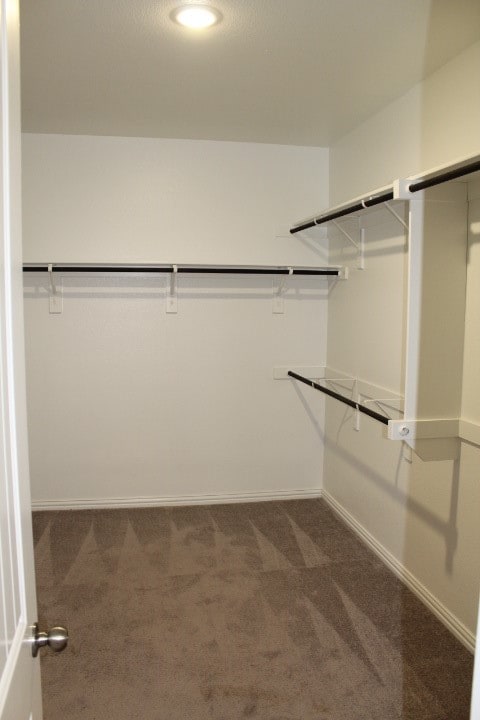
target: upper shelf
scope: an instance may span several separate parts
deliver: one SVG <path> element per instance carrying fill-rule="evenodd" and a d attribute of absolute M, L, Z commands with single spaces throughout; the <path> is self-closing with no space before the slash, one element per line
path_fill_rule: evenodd
<path fill-rule="evenodd" d="M 409 177 L 403 180 L 397 180 L 390 185 L 376 190 L 370 193 L 338 206 L 334 207 L 327 211 L 309 219 L 295 223 L 289 233 L 294 234 L 313 227 L 327 223 L 352 214 L 367 210 L 377 205 L 394 200 L 408 200 L 408 195 L 453 180 L 458 180 L 474 173 L 480 171 L 480 155 L 464 159 L 452 164 L 439 167 L 433 170 Z"/>
<path fill-rule="evenodd" d="M 453 180 L 458 180 L 474 173 L 480 171 L 480 155 L 476 155 L 459 161 L 452 164 L 441 166 L 433 170 L 408 178 L 408 190 L 413 193 L 440 184 Z"/>
<path fill-rule="evenodd" d="M 290 233 L 293 234 L 340 218 L 370 208 L 374 206 L 394 199 L 394 191 L 393 186 L 389 186 L 361 198 L 358 198 L 346 204 L 337 206 L 322 214 L 314 218 L 296 224 L 290 229 Z"/>

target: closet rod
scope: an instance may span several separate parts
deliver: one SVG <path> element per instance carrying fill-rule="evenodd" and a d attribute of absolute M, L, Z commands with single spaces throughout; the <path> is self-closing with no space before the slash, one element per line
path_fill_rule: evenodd
<path fill-rule="evenodd" d="M 113 272 L 118 273 L 137 273 L 141 272 L 150 273 L 173 273 L 176 267 L 176 272 L 181 273 L 229 274 L 260 275 L 286 275 L 311 276 L 339 276 L 340 270 L 336 268 L 303 267 L 275 266 L 233 266 L 171 265 L 110 265 L 52 264 L 51 269 L 56 272 L 95 273 Z M 49 272 L 49 264 L 23 264 L 23 272 Z"/>
<path fill-rule="evenodd" d="M 321 215 L 300 225 L 295 226 L 290 229 L 290 233 L 294 234 L 301 231 L 345 216 L 394 199 L 394 193 L 392 189 L 379 195 L 372 196 L 353 204 L 333 212 L 323 215 Z"/>
<path fill-rule="evenodd" d="M 434 176 L 430 178 L 413 183 L 409 187 L 409 192 L 415 192 L 455 179 L 462 177 L 476 171 L 480 171 L 480 160 L 478 160 L 473 162 Z"/>
<path fill-rule="evenodd" d="M 330 396 L 372 418 L 388 426 L 389 419 L 381 414 L 362 405 L 311 380 L 292 371 L 288 371 L 288 376 L 289 376 L 305 384 Z"/>

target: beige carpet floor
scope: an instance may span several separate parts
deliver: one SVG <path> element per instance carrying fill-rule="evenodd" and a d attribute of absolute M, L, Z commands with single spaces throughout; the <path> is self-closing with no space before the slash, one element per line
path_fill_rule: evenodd
<path fill-rule="evenodd" d="M 343 524 L 318 500 L 252 504 L 127 510 L 36 512 L 34 516 L 40 621 L 42 628 L 64 622 L 72 635 L 68 650 L 58 655 L 41 652 L 45 720 L 275 720 L 468 720 L 472 657 L 450 634 Z"/>

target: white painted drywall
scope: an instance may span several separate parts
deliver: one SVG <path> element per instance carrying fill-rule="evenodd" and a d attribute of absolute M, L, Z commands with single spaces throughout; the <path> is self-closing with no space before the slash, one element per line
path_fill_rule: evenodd
<path fill-rule="evenodd" d="M 327 401 L 324 487 L 357 522 L 422 584 L 467 633 L 475 633 L 479 582 L 480 528 L 478 521 L 480 448 L 463 443 L 458 461 L 423 462 L 414 454 L 411 464 L 402 457 L 402 446 L 385 438 L 380 424 L 363 417 L 359 434 L 352 429 L 352 418 L 333 400 Z M 331 182 L 332 202 L 340 202 L 397 179 L 480 151 L 480 44 L 475 45 L 394 103 L 339 141 L 331 150 Z M 328 339 L 328 363 L 370 381 L 398 392 L 398 374 L 403 330 L 401 304 L 405 256 L 400 226 L 390 219 L 384 227 L 388 240 L 377 242 L 371 231 L 367 239 L 366 271 L 357 271 L 349 284 L 336 287 L 329 302 Z M 478 419 L 480 388 L 478 377 L 478 334 L 479 276 L 477 264 L 479 208 L 477 200 L 470 204 L 470 248 L 468 272 L 463 400 L 463 412 Z"/>
<path fill-rule="evenodd" d="M 287 287 L 284 314 L 272 315 L 272 277 L 185 277 L 179 279 L 178 315 L 165 314 L 165 278 L 64 278 L 64 314 L 49 315 L 46 277 L 26 277 L 26 328 L 29 425 L 33 500 L 37 502 L 153 498 L 177 500 L 318 490 L 321 485 L 323 400 L 318 398 L 312 416 L 307 414 L 291 382 L 273 380 L 273 366 L 322 364 L 325 360 L 327 280 L 294 278 Z M 290 223 L 306 214 L 312 205 L 328 203 L 328 151 L 324 149 L 189 141 L 26 135 L 24 139 L 24 259 L 28 262 L 163 262 L 267 264 L 323 264 L 326 257 L 286 234 Z"/>
<path fill-rule="evenodd" d="M 466 297 L 467 307 L 465 333 L 462 410 L 462 415 L 465 420 L 480 425 L 480 375 L 479 370 L 480 348 L 480 181 L 469 183 L 469 211 L 468 226 L 469 240 L 467 270 L 467 288 Z"/>
<path fill-rule="evenodd" d="M 362 124 L 331 147 L 330 176 L 331 203 L 336 204 L 390 183 L 396 178 L 405 177 L 479 152 L 480 85 L 478 78 L 480 67 L 480 41 L 463 52 L 458 57 L 433 74 L 424 82 L 413 87 L 409 92 Z"/>
<path fill-rule="evenodd" d="M 45 262 L 47 253 L 53 260 L 68 262 L 159 262 L 233 264 L 316 264 L 326 258 L 288 234 L 291 224 L 311 211 L 312 205 L 322 204 L 328 196 L 328 149 L 222 142 L 23 134 L 24 256 L 29 262 Z"/>

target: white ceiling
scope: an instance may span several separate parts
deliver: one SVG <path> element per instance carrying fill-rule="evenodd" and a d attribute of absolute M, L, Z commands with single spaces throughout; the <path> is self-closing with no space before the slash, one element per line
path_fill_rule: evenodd
<path fill-rule="evenodd" d="M 480 0 L 213 0 L 212 4 L 224 14 L 223 23 L 202 33 L 189 31 L 173 23 L 168 16 L 180 0 L 21 0 L 22 106 L 24 131 L 34 132 L 208 139 L 327 146 L 480 38 Z"/>

